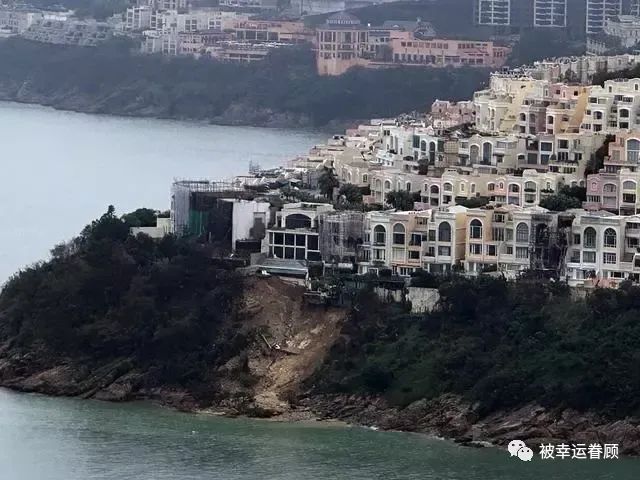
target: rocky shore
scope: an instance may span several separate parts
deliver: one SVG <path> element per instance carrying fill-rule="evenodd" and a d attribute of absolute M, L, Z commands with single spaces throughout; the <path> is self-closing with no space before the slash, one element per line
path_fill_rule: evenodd
<path fill-rule="evenodd" d="M 433 400 L 419 400 L 403 408 L 391 407 L 383 398 L 352 395 L 303 395 L 298 398 L 282 398 L 281 392 L 263 391 L 256 394 L 232 394 L 226 392 L 205 408 L 188 390 L 144 386 L 145 376 L 142 372 L 129 371 L 128 359 L 122 359 L 94 370 L 78 366 L 75 362 L 50 368 L 34 374 L 20 374 L 20 364 L 30 364 L 29 357 L 16 358 L 0 359 L 0 386 L 23 392 L 32 392 L 55 396 L 79 397 L 116 402 L 139 400 L 148 400 L 183 411 L 266 418 L 278 421 L 302 421 L 341 422 L 383 430 L 412 432 L 445 438 L 467 446 L 479 447 L 491 445 L 504 446 L 514 439 L 524 440 L 528 445 L 571 443 L 617 443 L 623 456 L 640 456 L 640 418 L 613 420 L 594 413 L 582 413 L 569 409 L 548 409 L 536 404 L 529 404 L 512 411 L 495 413 L 482 418 L 474 406 L 455 395 L 445 395 Z"/>
<path fill-rule="evenodd" d="M 308 116 L 270 110 L 265 108 L 259 108 L 239 103 L 232 105 L 220 115 L 192 117 L 186 117 L 182 115 L 175 115 L 160 106 L 151 105 L 142 99 L 124 105 L 111 102 L 109 97 L 93 97 L 71 92 L 56 96 L 42 95 L 30 92 L 26 86 L 17 90 L 0 84 L 0 101 L 12 102 L 50 107 L 59 110 L 79 113 L 112 115 L 139 118 L 165 119 L 186 121 L 205 122 L 217 125 L 230 126 L 246 126 L 272 128 L 298 129 L 315 127 L 312 121 Z M 341 130 L 353 122 L 336 122 L 326 127 Z"/>
<path fill-rule="evenodd" d="M 640 419 L 634 418 L 611 420 L 594 413 L 582 413 L 569 409 L 548 409 L 536 404 L 529 404 L 512 411 L 495 413 L 482 418 L 473 406 L 456 395 L 445 395 L 431 401 L 419 400 L 402 409 L 390 406 L 380 397 L 362 397 L 350 395 L 312 396 L 302 400 L 301 404 L 316 413 L 320 419 L 337 419 L 353 424 L 375 427 L 384 430 L 395 430 L 420 433 L 451 439 L 464 445 L 473 446 L 497 445 L 506 446 L 511 440 L 520 439 L 530 445 L 570 443 L 618 443 L 621 455 L 640 456 Z"/>

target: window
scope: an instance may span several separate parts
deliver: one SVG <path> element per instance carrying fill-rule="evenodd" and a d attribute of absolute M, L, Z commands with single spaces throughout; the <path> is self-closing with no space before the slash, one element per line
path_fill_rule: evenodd
<path fill-rule="evenodd" d="M 596 261 L 596 252 L 589 252 L 585 251 L 584 253 L 583 251 L 583 263 L 595 263 Z"/>
<path fill-rule="evenodd" d="M 374 243 L 379 244 L 385 244 L 386 242 L 386 229 L 381 225 L 377 225 L 374 229 Z"/>
<path fill-rule="evenodd" d="M 623 184 L 623 189 L 626 190 L 631 190 L 635 191 L 636 185 L 634 181 L 624 181 Z"/>
<path fill-rule="evenodd" d="M 639 163 L 640 155 L 640 140 L 634 139 L 629 139 L 626 144 L 627 150 L 627 163 L 637 164 Z"/>
<path fill-rule="evenodd" d="M 409 259 L 415 260 L 420 258 L 420 253 L 421 252 L 412 250 L 413 251 L 409 251 Z"/>
<path fill-rule="evenodd" d="M 495 184 L 493 183 L 488 183 L 487 187 L 488 191 L 494 191 L 495 189 Z"/>
<path fill-rule="evenodd" d="M 405 243 L 405 227 L 401 224 L 398 223 L 393 226 L 393 244 L 396 245 L 404 245 Z"/>
<path fill-rule="evenodd" d="M 513 247 L 511 246 L 506 246 L 506 247 L 505 251 L 506 255 L 513 255 Z"/>
<path fill-rule="evenodd" d="M 475 219 L 471 221 L 470 226 L 470 238 L 475 239 L 481 239 L 482 237 L 482 223 L 477 219 Z"/>
<path fill-rule="evenodd" d="M 428 233 L 428 240 L 431 242 L 435 242 L 436 240 L 436 230 L 429 230 Z"/>
<path fill-rule="evenodd" d="M 492 237 L 493 241 L 504 241 L 505 237 L 505 232 L 504 228 L 493 227 L 492 230 Z"/>
<path fill-rule="evenodd" d="M 410 245 L 413 246 L 417 246 L 421 245 L 422 241 L 422 235 L 420 234 L 412 233 L 410 239 Z"/>
<path fill-rule="evenodd" d="M 610 253 L 606 252 L 604 253 L 603 254 L 603 263 L 606 264 L 615 264 L 616 262 L 616 254 L 614 253 Z"/>
<path fill-rule="evenodd" d="M 528 257 L 528 248 L 526 247 L 516 247 L 516 258 L 519 259 L 527 259 Z"/>
<path fill-rule="evenodd" d="M 617 187 L 616 189 L 616 185 L 612 184 L 605 184 L 603 188 L 604 193 L 616 193 Z"/>
<path fill-rule="evenodd" d="M 446 192 L 451 192 L 452 190 L 452 184 L 450 183 L 445 183 L 443 186 L 443 190 Z"/>
<path fill-rule="evenodd" d="M 482 245 L 480 244 L 470 244 L 469 247 L 469 253 L 472 255 L 481 255 L 482 253 Z"/>
<path fill-rule="evenodd" d="M 447 246 L 439 246 L 438 249 L 438 255 L 441 256 L 451 256 L 451 248 Z"/>
<path fill-rule="evenodd" d="M 521 243 L 527 243 L 529 240 L 529 228 L 527 224 L 522 222 L 517 225 L 516 230 L 516 242 Z"/>
<path fill-rule="evenodd" d="M 438 241 L 443 242 L 451 242 L 451 227 L 449 223 L 447 222 L 441 222 L 438 227 Z"/>
<path fill-rule="evenodd" d="M 486 254 L 489 256 L 496 256 L 496 246 L 494 245 L 487 245 L 486 248 Z"/>
<path fill-rule="evenodd" d="M 610 248 L 616 247 L 617 239 L 616 231 L 611 228 L 607 228 L 604 233 L 604 246 Z"/>
<path fill-rule="evenodd" d="M 573 237 L 573 244 L 576 245 L 580 245 L 580 234 L 574 234 Z"/>
<path fill-rule="evenodd" d="M 584 241 L 584 247 L 587 248 L 595 248 L 596 244 L 596 233 L 595 229 L 591 227 L 587 227 L 584 231 L 583 235 Z"/>

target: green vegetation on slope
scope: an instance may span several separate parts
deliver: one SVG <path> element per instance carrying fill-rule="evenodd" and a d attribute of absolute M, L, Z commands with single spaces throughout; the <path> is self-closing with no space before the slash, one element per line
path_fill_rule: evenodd
<path fill-rule="evenodd" d="M 226 123 L 268 125 L 277 123 L 273 118 L 288 119 L 290 125 L 324 125 L 331 121 L 342 121 L 392 115 L 416 109 L 423 111 L 437 98 L 466 99 L 488 79 L 487 70 L 469 69 L 445 70 L 404 68 L 384 70 L 355 69 L 340 77 L 320 77 L 315 72 L 315 62 L 312 52 L 306 47 L 277 50 L 263 62 L 247 65 L 216 62 L 207 59 L 175 58 L 136 55 L 130 52 L 132 45 L 121 40 L 96 48 L 64 47 L 34 43 L 18 39 L 0 40 L 0 99 L 48 104 L 55 107 L 90 112 L 195 119 Z"/>
<path fill-rule="evenodd" d="M 26 367 L 37 369 L 39 363 L 47 369 L 70 360 L 90 366 L 103 366 L 114 360 L 124 358 L 131 362 L 131 368 L 144 373 L 147 387 L 179 385 L 197 393 L 215 367 L 237 353 L 236 349 L 245 342 L 245 337 L 229 329 L 228 320 L 233 311 L 234 299 L 242 289 L 241 278 L 217 263 L 199 248 L 169 236 L 157 242 L 144 235 L 130 236 L 128 223 L 116 217 L 111 206 L 108 212 L 88 226 L 71 242 L 57 246 L 52 252 L 52 259 L 21 271 L 10 279 L 0 293 L 0 340 L 3 356 L 10 352 L 23 352 L 31 357 Z"/>
<path fill-rule="evenodd" d="M 626 285 L 618 290 L 598 289 L 584 300 L 571 300 L 567 285 L 526 278 L 510 283 L 502 279 L 453 277 L 438 280 L 441 298 L 440 311 L 418 316 L 405 314 L 398 306 L 381 306 L 371 291 L 363 293 L 343 330 L 343 340 L 334 346 L 329 357 L 314 379 L 317 391 L 384 394 L 394 404 L 405 405 L 420 398 L 433 398 L 445 393 L 457 393 L 480 405 L 480 412 L 487 413 L 536 401 L 545 406 L 595 410 L 615 416 L 640 413 L 640 288 Z"/>

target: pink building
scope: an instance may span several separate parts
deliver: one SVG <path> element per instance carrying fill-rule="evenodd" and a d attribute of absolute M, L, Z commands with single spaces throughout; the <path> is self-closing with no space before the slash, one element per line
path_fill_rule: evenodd
<path fill-rule="evenodd" d="M 496 68 L 504 65 L 511 50 L 507 47 L 497 46 L 492 42 L 484 42 L 460 40 L 451 40 L 437 39 L 423 40 L 405 36 L 392 37 L 389 42 L 392 52 L 393 63 L 412 65 L 427 65 L 437 67 L 455 66 L 453 67 L 471 66 Z"/>

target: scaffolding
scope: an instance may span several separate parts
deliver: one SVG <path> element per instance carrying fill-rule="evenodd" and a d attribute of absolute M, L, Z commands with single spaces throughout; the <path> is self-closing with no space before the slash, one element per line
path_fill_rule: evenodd
<path fill-rule="evenodd" d="M 171 188 L 171 210 L 170 214 L 172 229 L 175 234 L 179 236 L 189 235 L 195 227 L 195 233 L 202 229 L 203 217 L 197 213 L 202 211 L 202 208 L 196 208 L 195 203 L 199 201 L 194 194 L 209 194 L 213 197 L 218 198 L 241 198 L 245 195 L 248 195 L 244 188 L 236 183 L 221 181 L 197 180 L 179 180 L 175 179 Z M 201 225 L 194 225 L 194 222 Z"/>
<path fill-rule="evenodd" d="M 536 271 L 552 271 L 559 277 L 564 275 L 565 271 L 565 259 L 570 239 L 572 222 L 574 215 L 571 214 L 555 213 L 537 213 L 532 216 L 529 247 L 530 269 Z"/>
<path fill-rule="evenodd" d="M 354 264 L 358 259 L 364 239 L 364 213 L 360 212 L 346 211 L 344 212 L 327 212 L 320 215 L 318 220 L 319 238 L 319 246 L 321 255 L 325 262 L 334 264 L 347 263 Z"/>

